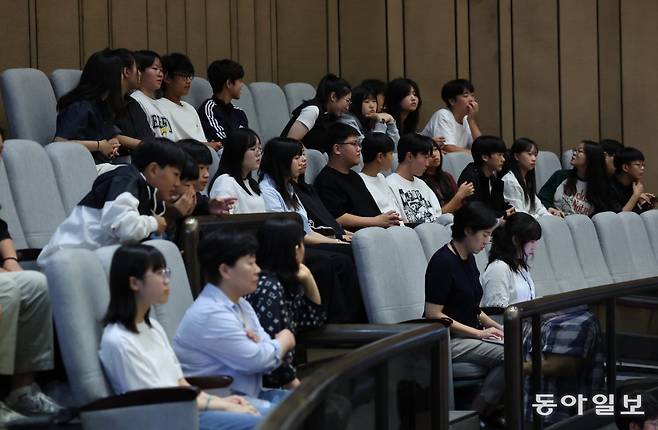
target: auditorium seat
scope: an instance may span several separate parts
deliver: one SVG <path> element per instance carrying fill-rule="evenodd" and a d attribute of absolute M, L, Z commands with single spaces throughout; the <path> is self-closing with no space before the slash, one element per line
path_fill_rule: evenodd
<path fill-rule="evenodd" d="M 96 166 L 90 152 L 83 146 L 79 144 L 67 142 L 54 142 L 44 147 L 50 159 L 53 169 L 64 208 L 67 216 L 80 201 L 92 188 L 93 183 L 97 176 Z"/>
<path fill-rule="evenodd" d="M 309 184 L 313 184 L 317 176 L 327 163 L 328 159 L 327 154 L 314 149 L 305 149 L 305 154 L 307 161 L 307 167 L 304 176 L 305 181 Z"/>
<path fill-rule="evenodd" d="M 631 255 L 630 244 L 623 228 L 620 228 L 620 220 L 616 213 L 609 212 L 602 212 L 591 218 L 595 226 L 603 254 L 612 277 L 615 282 L 623 282 L 636 279 L 634 264 L 631 263 Z"/>
<path fill-rule="evenodd" d="M 570 230 L 566 222 L 563 218 L 554 216 L 543 216 L 538 220 L 542 228 L 542 236 L 541 240 L 545 243 L 547 253 L 557 281 L 557 289 L 561 292 L 565 292 L 572 291 L 588 287 L 585 277 L 581 268 Z"/>
<path fill-rule="evenodd" d="M 22 69 L 9 69 L 0 74 L 0 88 L 2 95 L 11 137 L 18 139 L 33 140 L 44 146 L 54 140 L 56 129 L 56 120 L 57 116 L 55 95 L 52 87 L 47 77 L 41 70 L 24 68 Z"/>
<path fill-rule="evenodd" d="M 641 214 L 642 219 L 643 219 L 652 248 L 654 252 L 654 256 L 656 257 L 658 263 L 658 210 L 651 210 Z"/>
<path fill-rule="evenodd" d="M 630 245 L 630 257 L 635 268 L 635 276 L 637 279 L 658 276 L 658 267 L 645 225 L 641 217 L 637 213 L 631 212 L 619 212 L 618 216 L 626 236 Z"/>
<path fill-rule="evenodd" d="M 8 224 L 8 229 L 13 241 L 14 245 L 17 249 L 24 249 L 28 247 L 24 232 L 18 216 L 8 179 L 4 161 L 0 161 L 0 218 Z"/>
<path fill-rule="evenodd" d="M 290 115 L 292 115 L 293 110 L 303 103 L 303 102 L 315 98 L 316 90 L 311 84 L 298 82 L 296 83 L 289 83 L 283 86 L 283 90 L 285 94 Z"/>
<path fill-rule="evenodd" d="M 290 118 L 288 107 L 285 95 L 279 86 L 270 82 L 255 82 L 248 85 L 253 97 L 261 133 L 262 144 L 266 144 L 271 139 L 280 135 Z"/>
<path fill-rule="evenodd" d="M 79 83 L 82 71 L 77 69 L 57 69 L 52 72 L 49 78 L 54 91 L 55 96 L 57 100 L 75 88 Z"/>
<path fill-rule="evenodd" d="M 460 175 L 466 166 L 473 161 L 473 159 L 470 153 L 460 152 L 454 152 L 452 153 L 444 154 L 443 159 L 442 169 L 450 174 L 454 177 L 455 181 L 458 181 Z"/>
<path fill-rule="evenodd" d="M 422 245 L 425 256 L 428 262 L 437 251 L 451 240 L 451 230 L 447 227 L 440 224 L 432 223 L 424 223 L 415 227 L 414 230 L 418 236 Z"/>
<path fill-rule="evenodd" d="M 197 110 L 203 102 L 208 98 L 212 97 L 213 93 L 212 88 L 209 82 L 205 79 L 199 76 L 195 76 L 191 83 L 191 86 L 188 94 L 181 98 L 191 105 Z"/>
<path fill-rule="evenodd" d="M 535 175 L 536 181 L 536 189 L 539 190 L 551 176 L 556 171 L 561 169 L 560 161 L 555 153 L 548 151 L 539 151 L 536 161 Z"/>
<path fill-rule="evenodd" d="M 545 241 L 542 236 L 542 240 L 539 241 L 535 250 L 534 257 L 529 261 L 530 271 L 535 287 L 535 293 L 537 299 L 547 295 L 558 294 L 561 292 L 558 286 L 557 278 L 549 257 Z"/>
<path fill-rule="evenodd" d="M 578 257 L 578 261 L 582 270 L 587 286 L 592 287 L 606 285 L 614 282 L 606 264 L 594 224 L 588 216 L 580 214 L 576 214 L 565 217 Z"/>
<path fill-rule="evenodd" d="M 573 152 L 572 148 L 568 150 L 563 152 L 562 155 L 561 162 L 563 170 L 564 169 L 571 169 L 572 167 L 570 162 L 572 157 Z"/>
<path fill-rule="evenodd" d="M 208 188 L 212 180 L 218 169 L 221 156 L 223 152 L 223 148 L 219 152 L 211 149 L 210 151 L 212 158 L 212 163 L 209 167 L 209 181 L 202 193 L 207 195 L 209 191 Z"/>
<path fill-rule="evenodd" d="M 240 99 L 234 100 L 231 102 L 236 106 L 243 110 L 247 116 L 249 127 L 253 130 L 260 136 L 261 132 L 260 122 L 257 114 L 252 93 L 248 85 L 245 84 L 241 90 Z"/>

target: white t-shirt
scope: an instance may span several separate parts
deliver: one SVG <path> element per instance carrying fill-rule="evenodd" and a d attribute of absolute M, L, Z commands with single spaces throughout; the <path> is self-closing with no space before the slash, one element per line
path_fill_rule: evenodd
<path fill-rule="evenodd" d="M 320 114 L 319 107 L 312 105 L 303 108 L 296 120 L 302 123 L 308 130 L 312 129 Z"/>
<path fill-rule="evenodd" d="M 395 173 L 393 173 L 385 179 L 392 190 L 398 206 L 402 209 L 401 216 L 405 222 L 414 223 L 435 222 L 441 214 L 441 208 L 437 197 L 425 182 L 418 178 L 414 177 L 412 182 Z"/>
<path fill-rule="evenodd" d="M 162 111 L 157 100 L 151 98 L 138 89 L 131 94 L 131 97 L 137 101 L 145 113 L 148 123 L 156 137 L 162 137 L 174 140 L 175 138 L 175 133 L 173 129 L 172 123 L 166 115 Z"/>
<path fill-rule="evenodd" d="M 536 195 L 534 197 L 535 205 L 534 212 L 531 208 L 530 202 L 525 199 L 525 194 L 520 184 L 515 176 L 513 172 L 508 172 L 502 179 L 504 183 L 504 200 L 513 206 L 517 212 L 525 212 L 537 218 L 550 214 Z"/>
<path fill-rule="evenodd" d="M 247 180 L 243 182 L 251 194 L 250 196 L 237 182 L 233 177 L 228 174 L 221 174 L 215 181 L 209 193 L 209 198 L 237 197 L 234 207 L 231 212 L 232 214 L 249 213 L 261 213 L 266 212 L 265 202 L 262 196 L 255 193 L 250 186 Z"/>
<path fill-rule="evenodd" d="M 426 136 L 431 137 L 441 136 L 445 138 L 445 145 L 454 145 L 465 149 L 471 147 L 473 140 L 469 124 L 466 115 L 463 119 L 462 124 L 459 124 L 450 110 L 443 108 L 435 112 L 430 119 L 421 133 Z"/>
<path fill-rule="evenodd" d="M 534 299 L 535 295 L 534 283 L 527 270 L 521 268 L 518 273 L 511 270 L 508 264 L 500 260 L 496 260 L 487 266 L 486 270 L 480 276 L 480 280 L 483 290 L 483 295 L 481 301 L 480 306 L 485 307 L 506 307 L 512 304 Z"/>
<path fill-rule="evenodd" d="M 180 364 L 161 325 L 151 317 L 151 328 L 144 322 L 137 325 L 138 333 L 134 333 L 128 330 L 120 323 L 109 324 L 104 329 L 100 346 L 99 354 L 102 365 L 115 393 L 118 394 L 141 389 L 179 386 L 178 382 L 183 376 Z"/>
<path fill-rule="evenodd" d="M 557 188 L 554 195 L 554 201 L 555 207 L 563 212 L 565 216 L 575 214 L 584 214 L 589 216 L 593 213 L 594 209 L 591 204 L 587 200 L 586 193 L 587 187 L 587 183 L 577 178 L 576 187 L 576 194 L 569 196 L 564 193 L 564 187 L 567 180 L 565 179 Z"/>
<path fill-rule="evenodd" d="M 363 180 L 368 190 L 372 196 L 381 212 L 384 213 L 388 212 L 392 210 L 401 213 L 401 209 L 398 205 L 395 195 L 387 183 L 386 179 L 382 173 L 378 173 L 376 177 L 369 176 L 361 171 L 359 174 Z"/>
<path fill-rule="evenodd" d="M 157 100 L 158 106 L 161 110 L 170 120 L 173 126 L 175 140 L 186 139 L 194 139 L 200 142 L 207 142 L 201 122 L 197 112 L 192 105 L 184 101 L 179 105 L 164 97 Z"/>

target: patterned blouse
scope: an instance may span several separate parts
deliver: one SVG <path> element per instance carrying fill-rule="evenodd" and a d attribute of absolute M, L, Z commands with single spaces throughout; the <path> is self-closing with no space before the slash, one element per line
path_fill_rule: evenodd
<path fill-rule="evenodd" d="M 260 277 L 257 290 L 253 293 L 245 297 L 250 302 L 256 313 L 263 328 L 272 338 L 283 329 L 288 329 L 295 334 L 305 329 L 322 326 L 326 320 L 326 308 L 311 301 L 301 290 L 296 293 L 288 293 L 274 273 L 263 272 Z M 282 365 L 271 373 L 263 376 L 263 386 L 268 387 L 282 387 L 296 378 L 296 370 L 294 366 L 294 351 L 290 351 L 284 359 Z"/>

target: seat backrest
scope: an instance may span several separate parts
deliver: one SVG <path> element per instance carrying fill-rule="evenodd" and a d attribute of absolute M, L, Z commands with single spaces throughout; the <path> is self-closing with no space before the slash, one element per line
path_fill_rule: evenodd
<path fill-rule="evenodd" d="M 286 98 L 282 90 L 278 85 L 268 82 L 254 82 L 249 85 L 254 101 L 255 109 L 257 114 L 260 127 L 262 144 L 264 144 L 274 137 L 278 137 L 290 119 Z"/>
<path fill-rule="evenodd" d="M 51 162 L 44 148 L 36 142 L 27 140 L 8 140 L 5 144 L 3 156 L 9 183 L 19 219 L 22 225 L 28 247 L 33 248 L 41 248 L 46 245 L 57 228 L 66 219 L 66 212 L 64 208 Z"/>
<path fill-rule="evenodd" d="M 538 298 L 549 295 L 561 293 L 553 267 L 550 261 L 546 244 L 544 240 L 540 240 L 537 245 L 534 256 L 528 263 L 530 268 L 530 272 L 535 286 L 535 292 L 536 298 Z"/>
<path fill-rule="evenodd" d="M 311 85 L 307 83 L 303 83 L 289 83 L 283 86 L 283 90 L 285 94 L 287 101 L 289 113 L 292 114 L 293 110 L 303 103 L 303 102 L 314 98 L 316 94 L 316 89 Z"/>
<path fill-rule="evenodd" d="M 209 82 L 205 79 L 196 75 L 192 81 L 190 89 L 187 95 L 183 96 L 182 99 L 194 107 L 194 109 L 198 109 L 203 102 L 208 98 L 212 97 L 213 93 L 212 88 Z"/>
<path fill-rule="evenodd" d="M 77 69 L 57 69 L 52 72 L 49 78 L 54 91 L 55 96 L 57 100 L 75 88 L 79 83 L 82 71 Z"/>
<path fill-rule="evenodd" d="M 611 275 L 615 282 L 623 282 L 636 279 L 634 264 L 631 263 L 631 257 L 630 244 L 627 236 L 623 228 L 620 228 L 621 220 L 617 214 L 610 212 L 604 212 L 595 215 L 592 219 L 595 226 L 603 254 Z"/>
<path fill-rule="evenodd" d="M 210 186 L 210 182 L 218 170 L 219 164 L 221 158 L 221 154 L 224 152 L 221 148 L 219 152 L 212 149 L 210 151 L 212 159 L 212 163 L 209 167 L 209 181 L 204 190 L 203 193 L 207 195 L 209 191 L 207 186 Z"/>
<path fill-rule="evenodd" d="M 57 113 L 56 108 L 56 101 L 53 89 L 46 75 L 41 70 L 24 68 L 22 69 L 9 69 L 0 74 L 0 86 L 11 136 L 20 139 L 26 139 L 35 141 L 43 145 L 50 143 L 55 138 Z"/>
<path fill-rule="evenodd" d="M 570 230 L 572 239 L 575 246 L 581 268 L 588 286 L 592 287 L 604 285 L 612 283 L 613 279 L 606 264 L 598 237 L 593 222 L 588 216 L 580 214 L 576 214 L 565 217 L 565 219 Z"/>
<path fill-rule="evenodd" d="M 641 214 L 642 219 L 643 219 L 652 248 L 657 259 L 658 259 L 658 210 L 651 210 L 645 212 Z"/>
<path fill-rule="evenodd" d="M 564 152 L 563 151 L 561 161 L 563 170 L 564 169 L 569 169 L 572 167 L 571 164 L 571 160 L 573 152 L 573 151 L 574 150 L 570 149 Z"/>
<path fill-rule="evenodd" d="M 539 151 L 536 162 L 535 174 L 536 182 L 536 189 L 539 190 L 551 176 L 556 171 L 561 169 L 560 161 L 556 154 L 550 151 Z"/>
<path fill-rule="evenodd" d="M 253 130 L 261 137 L 261 128 L 258 116 L 256 110 L 254 99 L 251 91 L 248 85 L 244 85 L 241 90 L 240 99 L 231 101 L 234 105 L 242 109 L 245 113 L 248 119 L 249 127 Z"/>
<path fill-rule="evenodd" d="M 306 149 L 305 154 L 307 161 L 307 167 L 304 176 L 306 183 L 313 184 L 317 176 L 320 172 L 326 165 L 328 161 L 328 157 L 327 154 L 314 149 Z"/>
<path fill-rule="evenodd" d="M 558 287 L 561 292 L 565 292 L 572 291 L 588 287 L 585 277 L 581 268 L 576 249 L 568 226 L 566 222 L 563 218 L 554 216 L 545 216 L 538 219 L 542 229 L 542 236 L 541 241 L 545 241 L 549 259 L 553 268 L 560 268 L 554 271 Z"/>
<path fill-rule="evenodd" d="M 24 249 L 28 247 L 22 227 L 17 212 L 9 183 L 4 163 L 0 159 L 0 219 L 4 220 L 8 225 L 8 229 L 16 249 Z"/>
<path fill-rule="evenodd" d="M 461 152 L 452 152 L 444 155 L 443 162 L 443 170 L 450 173 L 454 178 L 456 182 L 459 178 L 459 177 L 464 169 L 469 163 L 473 161 L 472 157 L 469 153 Z"/>
<path fill-rule="evenodd" d="M 428 262 L 437 251 L 451 240 L 451 232 L 449 228 L 440 224 L 432 223 L 424 223 L 415 227 L 414 230 L 418 236 L 423 248 L 427 262 Z"/>
<path fill-rule="evenodd" d="M 68 142 L 54 142 L 44 147 L 50 159 L 66 214 L 68 215 L 78 203 L 92 188 L 93 183 L 97 176 L 97 172 L 95 163 L 91 154 L 85 147 L 79 144 Z"/>
<path fill-rule="evenodd" d="M 652 246 L 644 223 L 640 215 L 634 212 L 620 212 L 618 215 L 621 221 L 622 226 L 630 245 L 630 256 L 633 262 L 635 269 L 635 278 L 642 278 L 658 276 L 658 267 Z"/>

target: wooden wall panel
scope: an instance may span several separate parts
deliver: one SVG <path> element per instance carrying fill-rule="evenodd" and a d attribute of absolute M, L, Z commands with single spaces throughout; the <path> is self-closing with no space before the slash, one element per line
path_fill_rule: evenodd
<path fill-rule="evenodd" d="M 487 0 L 471 0 L 469 9 L 470 19 L 470 77 L 476 89 L 476 98 L 481 107 L 477 118 L 478 124 L 484 134 L 500 135 L 500 71 L 498 37 L 498 3 Z"/>
<path fill-rule="evenodd" d="M 455 30 L 456 34 L 456 48 L 457 70 L 457 76 L 468 80 L 470 76 L 470 52 L 469 15 L 470 1 L 455 0 L 455 16 L 456 26 Z"/>
<path fill-rule="evenodd" d="M 78 0 L 63 0 L 55 2 L 41 0 L 36 2 L 36 19 L 37 27 L 36 31 L 37 61 L 37 67 L 47 74 L 58 68 L 80 68 L 81 58 L 79 20 L 80 13 Z"/>
<path fill-rule="evenodd" d="M 621 80 L 620 23 L 620 0 L 598 0 L 598 44 L 599 95 L 600 137 L 622 140 L 622 119 Z"/>
<path fill-rule="evenodd" d="M 167 34 L 167 47 L 168 53 L 178 52 L 181 53 L 185 52 L 187 47 L 186 36 L 186 13 L 185 0 L 166 0 Z"/>
<path fill-rule="evenodd" d="M 162 55 L 168 52 L 167 41 L 167 17 L 166 0 L 147 0 L 147 45 L 149 50 L 152 50 Z"/>
<path fill-rule="evenodd" d="M 256 73 L 256 43 L 255 13 L 254 0 L 239 0 L 237 9 L 238 23 L 238 52 L 237 59 L 243 66 L 245 70 L 245 80 L 254 82 Z"/>
<path fill-rule="evenodd" d="M 454 0 L 408 0 L 404 2 L 405 56 L 405 68 L 406 76 L 414 79 L 419 85 L 423 104 L 420 116 L 419 129 L 423 128 L 425 124 L 434 111 L 443 106 L 440 95 L 440 90 L 443 83 L 456 77 L 456 69 Z"/>
<path fill-rule="evenodd" d="M 543 0 L 517 0 L 512 2 L 513 35 L 513 47 L 515 126 L 515 137 L 529 137 L 536 141 L 542 149 L 560 152 L 560 116 L 558 48 L 558 16 L 556 3 Z"/>
<path fill-rule="evenodd" d="M 30 16 L 29 3 L 26 1 L 17 2 L 13 0 L 0 0 L 0 8 L 2 12 L 0 16 L 0 69 L 30 67 L 30 55 L 31 35 L 29 30 L 30 26 Z"/>
<path fill-rule="evenodd" d="M 387 65 L 387 79 L 391 80 L 397 77 L 404 76 L 405 72 L 404 65 L 404 30 L 403 7 L 403 0 L 387 0 L 386 5 L 387 55 L 388 64 Z"/>
<path fill-rule="evenodd" d="M 500 133 L 504 140 L 509 143 L 513 141 L 515 134 L 514 107 L 514 83 L 513 60 L 512 23 L 512 13 L 511 0 L 499 0 L 498 11 L 498 31 L 499 49 L 500 53 L 499 58 L 499 64 L 500 82 L 499 86 L 500 102 Z"/>
<path fill-rule="evenodd" d="M 326 40 L 327 50 L 327 71 L 340 76 L 341 72 L 340 39 L 339 6 L 339 0 L 326 0 L 326 6 L 327 36 Z"/>
<path fill-rule="evenodd" d="M 206 2 L 206 27 L 207 49 L 207 57 L 209 62 L 220 59 L 227 58 L 231 58 L 231 37 L 230 0 L 215 0 Z"/>
<path fill-rule="evenodd" d="M 82 67 L 91 54 L 110 46 L 109 16 L 108 5 L 108 1 L 90 0 L 81 0 L 81 9 L 82 47 L 81 63 L 78 67 Z"/>
<path fill-rule="evenodd" d="M 112 33 L 111 37 L 113 49 L 119 47 L 134 50 L 147 48 L 147 7 L 146 0 L 111 0 L 111 29 Z"/>
<path fill-rule="evenodd" d="M 597 0 L 580 0 L 576 2 L 565 0 L 559 0 L 560 73 L 561 81 L 560 89 L 562 134 L 561 139 L 564 148 L 572 148 L 578 142 L 584 139 L 599 140 L 599 111 L 594 107 L 599 106 L 597 34 Z"/>
<path fill-rule="evenodd" d="M 357 2 L 349 0 L 339 2 L 340 24 L 340 42 L 341 76 L 354 86 L 358 85 L 363 79 L 372 78 L 387 80 L 386 0 L 362 0 Z"/>
<path fill-rule="evenodd" d="M 206 4 L 206 0 L 187 0 L 185 4 L 186 8 L 185 18 L 186 20 L 186 49 L 185 51 L 195 67 L 195 75 L 205 77 L 207 73 L 207 68 L 206 29 L 206 12 L 205 8 Z"/>
<path fill-rule="evenodd" d="M 257 25 L 257 31 L 255 31 L 255 57 L 256 67 L 252 74 L 256 81 L 274 81 L 273 77 L 272 34 L 271 18 L 272 12 L 272 5 L 271 0 L 255 0 L 255 25 Z"/>

